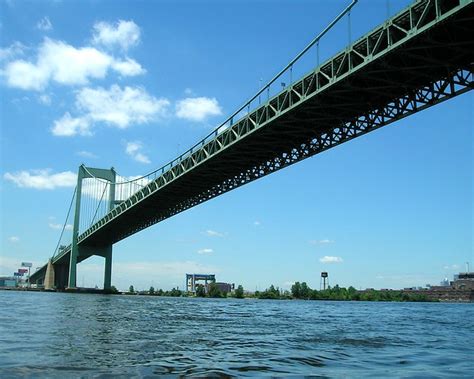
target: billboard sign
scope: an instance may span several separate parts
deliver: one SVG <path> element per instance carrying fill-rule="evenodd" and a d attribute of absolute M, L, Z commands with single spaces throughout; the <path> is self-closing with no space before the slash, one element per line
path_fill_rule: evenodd
<path fill-rule="evenodd" d="M 14 272 L 14 276 L 16 276 L 14 277 L 23 276 L 23 274 L 18 272 Z"/>
<path fill-rule="evenodd" d="M 28 272 L 28 269 L 18 269 L 19 274 L 20 273 L 24 273 L 23 274 Z"/>
<path fill-rule="evenodd" d="M 32 267 L 32 263 L 28 262 L 22 262 L 21 265 L 21 267 L 30 267 L 28 268 Z"/>

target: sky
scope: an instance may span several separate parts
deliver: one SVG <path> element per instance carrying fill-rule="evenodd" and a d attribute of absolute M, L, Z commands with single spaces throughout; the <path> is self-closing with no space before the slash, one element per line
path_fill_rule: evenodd
<path fill-rule="evenodd" d="M 23 261 L 33 262 L 34 268 L 46 263 L 56 246 L 74 189 L 79 164 L 102 168 L 114 167 L 124 177 L 147 174 L 176 157 L 215 128 L 290 61 L 350 2 L 344 1 L 277 0 L 207 1 L 38 1 L 0 0 L 0 208 L 0 275 L 12 275 Z M 329 272 L 329 284 L 362 288 L 401 288 L 436 283 L 474 264 L 473 239 L 473 99 L 472 91 L 318 155 L 172 217 L 114 245 L 112 283 L 122 290 L 133 284 L 136 289 L 184 287 L 186 273 L 215 273 L 218 281 L 242 284 L 246 290 L 266 289 L 271 284 L 288 290 L 295 281 L 305 281 L 313 288 L 320 288 L 320 271 Z M 362 36 L 410 1 L 360 0 L 351 13 L 351 31 L 349 35 L 346 18 L 319 43 L 322 61 L 343 48 L 351 38 Z M 103 285 L 103 258 L 93 257 L 78 265 L 78 286 Z"/>

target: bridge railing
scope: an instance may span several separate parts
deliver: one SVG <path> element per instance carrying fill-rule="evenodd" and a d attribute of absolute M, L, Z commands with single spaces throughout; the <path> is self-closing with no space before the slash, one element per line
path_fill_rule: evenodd
<path fill-rule="evenodd" d="M 319 44 L 322 38 L 346 15 L 350 16 L 351 9 L 357 4 L 358 0 L 352 0 L 350 4 L 335 18 L 290 62 L 266 84 L 254 95 L 235 111 L 214 130 L 186 151 L 181 154 L 176 158 L 154 171 L 146 175 L 139 177 L 134 177 L 117 183 L 117 191 L 119 199 L 126 200 L 124 194 L 128 194 L 128 197 L 141 189 L 149 183 L 173 168 L 197 151 L 215 139 L 221 133 L 231 127 L 240 120 L 262 105 L 262 102 L 267 102 L 278 95 L 283 90 L 291 87 L 293 81 L 298 78 L 294 74 L 297 65 L 308 53 L 312 48 L 316 48 L 316 62 L 319 62 Z"/>
<path fill-rule="evenodd" d="M 314 48 L 317 52 L 311 56 L 312 67 L 319 62 L 319 44 L 322 38 L 347 14 L 350 22 L 350 11 L 359 0 L 352 0 L 350 4 L 336 17 L 292 60 L 254 95 L 236 110 L 213 131 L 189 149 L 158 169 L 146 175 L 138 177 L 128 177 L 118 176 L 114 188 L 114 205 L 117 207 L 159 178 L 170 172 L 175 168 L 193 157 L 194 154 L 216 140 L 218 136 L 244 118 L 249 116 L 265 103 L 269 102 L 283 91 L 291 89 L 294 77 L 298 79 L 300 72 L 294 75 L 295 68 L 310 52 Z M 86 238 L 92 231 L 94 224 L 106 216 L 109 211 L 110 182 L 94 177 L 90 172 L 90 178 L 84 180 L 82 192 L 83 199 L 81 207 L 81 218 L 79 228 L 79 240 Z M 69 250 L 69 246 L 62 245 L 61 252 L 59 242 L 54 254 L 58 255 Z"/>
<path fill-rule="evenodd" d="M 329 85 L 345 75 L 355 66 L 364 64 L 375 55 L 379 54 L 391 44 L 387 42 L 393 40 L 392 44 L 401 39 L 410 38 L 409 30 L 416 30 L 429 22 L 434 14 L 438 18 L 439 3 L 443 0 L 418 0 L 384 23 L 362 37 L 352 42 L 343 50 L 319 64 L 315 55 L 308 57 L 313 59 L 312 69 L 301 78 L 299 72 L 293 81 L 293 76 L 298 64 L 304 63 L 313 47 L 318 53 L 319 42 L 345 15 L 350 16 L 350 12 L 358 0 L 353 0 L 325 29 L 282 70 L 253 96 L 226 119 L 221 125 L 191 148 L 167 164 L 148 174 L 140 177 L 119 181 L 115 184 L 116 199 L 116 207 L 78 237 L 83 240 L 107 223 L 155 191 L 220 151 L 222 149 L 248 133 L 261 122 L 265 115 L 265 110 L 281 113 L 288 103 L 285 99 L 292 98 L 294 93 L 301 100 L 301 89 L 306 79 L 317 77 L 315 89 Z M 398 37 L 392 22 L 398 24 L 403 32 Z M 287 80 L 288 85 L 284 82 L 285 88 L 281 88 L 281 80 Z M 359 60 L 351 64 L 351 56 Z M 457 4 L 453 4 L 451 8 L 455 8 Z"/>
<path fill-rule="evenodd" d="M 118 206 L 151 183 L 188 159 L 194 154 L 215 140 L 221 134 L 244 118 L 250 115 L 265 103 L 270 101 L 286 90 L 290 90 L 292 85 L 300 77 L 302 69 L 309 69 L 301 62 L 311 54 L 311 67 L 319 63 L 319 43 L 324 36 L 339 23 L 342 18 L 347 15 L 350 22 L 350 14 L 351 10 L 359 0 L 352 0 L 350 4 L 331 21 L 303 50 L 247 101 L 235 111 L 215 129 L 189 149 L 168 163 L 146 175 L 137 177 L 128 177 L 118 176 L 115 185 L 115 205 Z M 81 213 L 81 220 L 79 228 L 80 239 L 86 236 L 89 228 L 108 213 L 107 207 L 110 183 L 95 177 L 91 174 L 91 179 L 85 179 L 82 195 L 86 198 L 83 202 Z M 95 200 L 97 207 L 93 204 Z"/>
<path fill-rule="evenodd" d="M 184 153 L 172 161 L 147 175 L 131 178 L 119 177 L 115 185 L 115 208 L 101 218 L 93 212 L 93 218 L 87 229 L 81 229 L 80 241 L 84 239 L 130 207 L 180 175 L 211 156 L 222 147 L 232 142 L 222 142 L 224 137 L 232 134 L 234 130 L 253 117 L 259 110 L 267 105 L 272 107 L 272 102 L 280 96 L 297 90 L 298 82 L 302 82 L 306 78 L 295 77 L 296 81 L 292 82 L 292 75 L 297 65 L 306 56 L 311 48 L 318 48 L 320 39 L 345 16 L 350 12 L 358 0 L 353 0 L 317 37 L 282 70 L 260 90 L 230 116 L 215 130 Z M 386 22 L 369 33 L 350 44 L 352 47 L 365 46 L 367 58 L 379 53 L 384 49 L 380 41 L 390 39 L 391 34 L 390 30 L 396 30 L 390 23 L 397 22 L 405 29 L 405 36 L 396 37 L 400 39 L 409 38 L 409 30 L 416 30 L 429 22 L 431 16 L 427 18 L 426 16 L 430 11 L 438 17 L 438 9 L 445 13 L 439 6 L 442 0 L 421 0 L 414 3 Z M 314 75 L 328 76 L 324 68 L 336 68 L 333 78 L 326 79 L 329 84 L 339 75 L 343 75 L 343 69 L 340 74 L 339 71 L 343 65 L 343 55 L 348 54 L 346 49 L 319 65 L 309 74 Z M 289 87 L 282 90 L 279 86 L 282 79 L 290 77 Z M 108 194 L 105 189 L 96 193 Z M 222 145 L 213 150 L 211 146 Z M 448 10 L 457 6 L 453 4 Z M 277 94 L 272 96 L 275 89 Z M 263 97 L 267 95 L 267 100 Z"/>

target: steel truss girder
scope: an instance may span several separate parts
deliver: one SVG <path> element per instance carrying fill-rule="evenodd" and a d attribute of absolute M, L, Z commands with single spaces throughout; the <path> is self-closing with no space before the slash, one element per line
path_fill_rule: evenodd
<path fill-rule="evenodd" d="M 197 196 L 168 209 L 166 213 L 162 214 L 131 231 L 130 235 L 138 231 L 231 190 L 296 163 L 302 160 L 363 135 L 389 124 L 473 89 L 474 85 L 473 77 L 474 71 L 470 70 L 458 70 L 443 78 L 420 88 L 390 102 L 381 108 L 376 108 L 353 119 L 336 126 L 328 133 L 322 133 L 313 137 L 303 144 L 249 169 L 205 191 Z"/>
<path fill-rule="evenodd" d="M 472 56 L 472 38 L 465 44 L 449 40 L 432 41 L 425 37 L 426 46 L 410 45 L 411 41 L 421 35 L 425 35 L 433 28 L 444 24 L 451 17 L 461 15 L 461 11 L 468 15 L 466 20 L 460 16 L 456 23 L 451 22 L 450 27 L 472 32 L 472 0 L 418 0 L 374 30 L 347 47 L 344 51 L 330 59 L 268 101 L 249 113 L 208 142 L 204 142 L 176 164 L 165 171 L 144 188 L 120 204 L 80 236 L 79 241 L 85 241 L 99 231 L 163 190 L 197 168 L 202 167 L 236 145 L 251 146 L 252 136 L 261 130 L 271 128 L 271 123 L 278 121 L 283 127 L 278 130 L 283 135 L 289 134 L 287 140 L 297 140 L 292 133 L 293 126 L 291 118 L 292 110 L 305 106 L 313 121 L 324 121 L 326 109 L 313 99 L 335 99 L 350 88 L 351 79 L 356 73 L 360 78 L 368 75 L 375 66 L 375 77 L 373 87 L 363 89 L 367 93 L 386 95 L 391 90 L 400 96 L 394 100 L 365 111 L 357 119 L 341 117 L 341 124 L 315 137 L 313 131 L 307 131 L 309 141 L 282 154 L 276 151 L 274 160 L 263 162 L 201 193 L 171 207 L 165 212 L 160 211 L 156 216 L 142 223 L 138 222 L 126 232 L 113 238 L 115 242 L 183 210 L 215 196 L 300 160 L 343 142 L 468 90 L 472 88 L 472 66 L 462 67 L 445 63 L 443 59 L 428 57 L 425 50 L 443 49 L 461 54 Z M 407 47 L 406 56 L 401 55 L 400 59 L 418 58 L 415 65 L 406 70 L 414 77 L 429 83 L 430 77 L 425 74 L 424 65 L 445 66 L 446 75 L 443 79 L 435 80 L 443 75 L 437 75 L 431 84 L 420 87 L 420 82 L 401 83 L 390 75 L 398 69 L 388 65 L 386 57 Z M 334 102 L 330 106 L 344 114 L 344 108 Z M 379 61 L 387 66 L 379 66 L 372 64 Z M 385 73 L 379 74 L 383 67 L 387 69 Z M 397 67 L 403 71 L 405 63 Z M 398 91 L 403 85 L 405 93 Z M 267 152 L 273 148 L 268 143 Z M 469 72 L 468 79 L 462 76 Z"/>

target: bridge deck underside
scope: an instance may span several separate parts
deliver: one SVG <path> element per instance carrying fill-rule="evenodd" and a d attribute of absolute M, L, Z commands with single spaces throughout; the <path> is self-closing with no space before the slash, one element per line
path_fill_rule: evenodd
<path fill-rule="evenodd" d="M 474 16 L 474 7 L 472 3 L 459 12 L 383 54 L 320 91 L 308 97 L 297 106 L 273 119 L 247 136 L 230 145 L 223 150 L 162 187 L 98 229 L 81 241 L 80 245 L 90 247 L 101 247 L 121 240 L 145 228 L 202 202 L 339 144 L 345 142 L 472 88 L 474 42 L 472 35 Z M 58 262 L 67 262 L 70 252 L 66 252 L 57 258 Z M 86 259 L 90 253 L 78 257 L 79 261 Z"/>
<path fill-rule="evenodd" d="M 282 167 L 273 167 L 267 162 L 274 162 L 274 158 L 292 154 L 293 149 L 299 150 L 302 145 L 309 145 L 312 140 L 339 127 L 386 105 L 435 82 L 461 69 L 471 72 L 474 47 L 473 39 L 469 32 L 473 21 L 473 7 L 469 7 L 469 12 L 464 12 L 431 30 L 418 36 L 394 51 L 378 59 L 322 92 L 312 97 L 290 112 L 284 114 L 246 138 L 232 145 L 204 164 L 197 167 L 167 185 L 159 191 L 130 209 L 124 215 L 89 237 L 88 245 L 99 245 L 120 240 L 146 227 L 205 200 L 225 192 L 225 182 L 234 182 L 232 188 L 249 182 L 253 179 L 241 178 L 242 174 L 252 176 L 256 179 L 263 175 L 252 172 L 263 166 L 269 167 L 267 174 Z"/>

